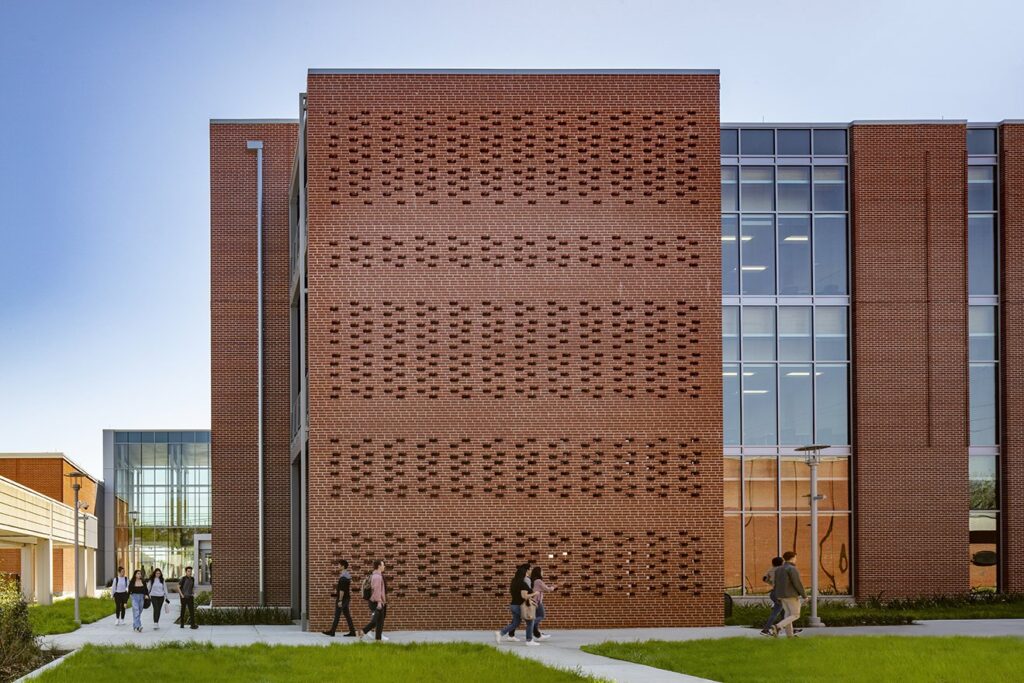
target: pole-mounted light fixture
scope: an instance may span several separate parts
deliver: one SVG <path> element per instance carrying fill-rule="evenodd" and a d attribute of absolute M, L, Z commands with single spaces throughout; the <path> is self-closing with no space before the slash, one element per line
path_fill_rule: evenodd
<path fill-rule="evenodd" d="M 817 470 L 821 457 L 821 451 L 831 446 L 818 443 L 797 448 L 796 451 L 802 453 L 810 470 L 810 506 L 811 528 L 811 609 L 808 621 L 808 627 L 820 627 L 824 625 L 817 614 L 819 545 L 818 534 L 818 502 L 824 498 L 817 492 Z"/>
<path fill-rule="evenodd" d="M 79 493 L 81 488 L 80 479 L 88 475 L 76 470 L 64 475 L 72 480 L 72 488 L 74 492 L 74 612 L 74 623 L 81 625 L 79 601 L 80 601 L 80 574 L 79 529 L 79 511 L 81 508 L 79 497 Z"/>

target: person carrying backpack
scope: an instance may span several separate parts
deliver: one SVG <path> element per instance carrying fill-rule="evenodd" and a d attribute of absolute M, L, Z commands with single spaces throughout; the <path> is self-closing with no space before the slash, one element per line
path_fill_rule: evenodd
<path fill-rule="evenodd" d="M 373 565 L 374 570 L 372 574 L 364 579 L 362 586 L 362 595 L 368 602 L 371 612 L 371 618 L 369 623 L 357 633 L 358 637 L 369 636 L 375 632 L 375 641 L 386 641 L 390 639 L 382 635 L 383 627 L 387 611 L 386 583 L 383 574 L 386 565 L 383 560 L 376 560 Z"/>
<path fill-rule="evenodd" d="M 340 617 L 344 615 L 349 630 L 343 636 L 355 637 L 356 633 L 350 611 L 351 587 L 351 575 L 348 569 L 349 564 L 347 560 L 341 560 L 342 571 L 338 579 L 333 595 L 336 601 L 334 618 L 331 628 L 323 632 L 326 636 L 334 637 L 339 623 Z"/>

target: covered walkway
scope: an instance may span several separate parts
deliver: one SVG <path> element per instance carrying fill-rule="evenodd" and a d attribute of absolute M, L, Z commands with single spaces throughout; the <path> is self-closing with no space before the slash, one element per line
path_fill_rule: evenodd
<path fill-rule="evenodd" d="M 27 601 L 48 604 L 52 603 L 53 587 L 53 550 L 63 548 L 74 548 L 74 507 L 60 502 L 4 477 L 0 477 L 0 548 L 21 550 L 21 588 Z M 97 518 L 93 514 L 79 513 L 79 535 L 80 559 L 79 592 L 84 596 L 93 594 L 96 583 L 96 551 L 98 544 Z"/>

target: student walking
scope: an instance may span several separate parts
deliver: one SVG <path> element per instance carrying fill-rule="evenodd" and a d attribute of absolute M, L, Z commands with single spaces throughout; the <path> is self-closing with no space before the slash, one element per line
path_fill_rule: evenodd
<path fill-rule="evenodd" d="M 115 624 L 119 626 L 125 624 L 126 606 L 129 599 L 129 595 L 128 588 L 129 580 L 125 573 L 124 567 L 118 566 L 117 575 L 111 582 L 112 595 L 115 603 Z"/>
<path fill-rule="evenodd" d="M 783 554 L 783 565 L 777 568 L 774 575 L 776 596 L 782 603 L 786 616 L 776 625 L 771 627 L 771 636 L 776 637 L 781 630 L 785 629 L 788 637 L 796 637 L 794 632 L 793 623 L 799 618 L 802 600 L 806 599 L 806 594 L 797 568 L 792 562 L 796 555 L 795 551 L 788 551 Z"/>
<path fill-rule="evenodd" d="M 772 610 L 761 631 L 763 635 L 770 636 L 772 627 L 778 618 L 783 612 L 783 606 L 776 593 L 775 584 L 775 572 L 783 563 L 783 557 L 774 557 L 772 560 L 772 567 L 766 571 L 763 580 L 767 583 L 772 586 L 769 596 L 772 603 Z"/>
<path fill-rule="evenodd" d="M 544 602 L 544 595 L 555 590 L 557 586 L 547 584 L 543 579 L 541 567 L 535 566 L 532 570 L 530 575 L 532 592 L 536 593 L 536 615 L 533 626 L 533 637 L 537 640 L 543 640 L 552 637 L 548 634 L 542 634 L 539 628 L 540 623 L 546 618 L 546 610 Z"/>
<path fill-rule="evenodd" d="M 514 634 L 515 630 L 521 622 L 526 622 L 526 645 L 531 646 L 539 645 L 533 638 L 533 624 L 535 616 L 535 607 L 532 601 L 536 594 L 531 591 L 527 578 L 530 567 L 529 562 L 518 566 L 509 588 L 511 601 L 509 607 L 512 617 L 511 623 L 495 633 L 496 642 L 500 644 L 502 640 L 519 642 Z"/>
<path fill-rule="evenodd" d="M 167 596 L 165 583 L 163 579 L 162 570 L 155 567 L 149 581 L 149 595 L 153 610 L 154 630 L 159 630 L 159 622 L 162 608 Z"/>
<path fill-rule="evenodd" d="M 184 628 L 185 622 L 186 608 L 190 616 L 190 629 L 197 629 L 198 626 L 196 622 L 194 598 L 195 580 L 193 577 L 193 568 L 189 566 L 185 568 L 185 576 L 181 578 L 178 584 L 177 590 L 180 600 L 180 617 L 179 615 L 180 628 Z"/>
<path fill-rule="evenodd" d="M 344 615 L 349 631 L 342 635 L 346 637 L 355 637 L 356 633 L 350 611 L 351 589 L 351 575 L 348 568 L 349 564 L 347 560 L 341 560 L 342 571 L 339 576 L 333 595 L 336 601 L 334 619 L 330 628 L 322 633 L 334 638 L 341 616 Z"/>
<path fill-rule="evenodd" d="M 387 611 L 386 581 L 383 574 L 386 564 L 381 560 L 376 560 L 373 565 L 374 570 L 370 577 L 368 589 L 370 594 L 368 601 L 371 612 L 371 618 L 369 622 L 359 633 L 360 637 L 375 634 L 375 641 L 386 641 L 390 639 L 382 635 L 383 627 Z M 364 586 L 364 598 L 367 590 Z"/>
<path fill-rule="evenodd" d="M 149 589 L 146 583 L 142 570 L 135 570 L 132 579 L 130 580 L 128 589 L 132 604 L 133 620 L 133 629 L 137 632 L 142 632 L 141 616 L 145 607 L 145 603 L 149 596 Z"/>

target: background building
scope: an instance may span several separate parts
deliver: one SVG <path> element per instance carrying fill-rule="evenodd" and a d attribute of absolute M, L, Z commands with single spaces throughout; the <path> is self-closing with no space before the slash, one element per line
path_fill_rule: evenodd
<path fill-rule="evenodd" d="M 81 594 L 91 595 L 97 584 L 97 549 L 99 545 L 97 502 L 102 493 L 103 486 L 61 453 L 0 453 L 0 572 L 18 576 L 26 599 L 48 604 L 54 595 L 74 593 L 75 480 L 79 483 L 79 577 Z M 76 479 L 66 476 L 75 472 L 85 475 Z"/>
<path fill-rule="evenodd" d="M 805 574 L 812 542 L 820 548 L 819 580 L 824 593 L 867 598 L 1024 589 L 1024 470 L 1021 466 L 1024 350 L 1019 345 L 1024 247 L 1024 123 L 970 124 L 963 121 L 861 121 L 826 124 L 718 124 L 715 73 L 405 72 L 311 70 L 297 121 L 213 121 L 211 129 L 214 524 L 231 541 L 220 572 L 228 603 L 292 605 L 318 628 L 328 616 L 330 578 L 345 557 L 361 572 L 378 555 L 390 560 L 403 626 L 447 626 L 424 610 L 438 598 L 441 577 L 462 575 L 467 589 L 445 599 L 463 627 L 500 621 L 508 573 L 523 558 L 536 558 L 567 587 L 557 614 L 561 625 L 708 624 L 721 622 L 719 594 L 763 595 L 760 577 L 774 555 L 793 548 Z M 807 468 L 796 447 L 826 443 L 819 538 L 810 539 Z M 623 569 L 625 595 L 611 597 L 601 579 L 608 565 Z M 263 568 L 256 586 L 250 579 L 254 559 Z"/>
<path fill-rule="evenodd" d="M 206 430 L 104 430 L 105 521 L 103 528 L 106 549 L 103 570 L 104 581 L 114 576 L 119 565 L 130 571 L 143 567 L 147 573 L 154 567 L 160 567 L 167 578 L 181 577 L 185 566 L 194 566 L 198 584 L 209 584 L 212 569 L 211 514 L 210 431 Z"/>

